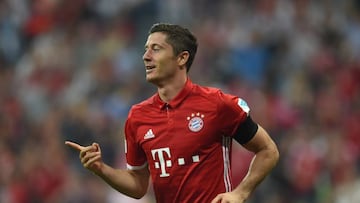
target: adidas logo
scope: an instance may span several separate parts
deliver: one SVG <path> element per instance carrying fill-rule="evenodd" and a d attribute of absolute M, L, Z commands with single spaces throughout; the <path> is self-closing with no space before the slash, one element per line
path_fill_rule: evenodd
<path fill-rule="evenodd" d="M 144 139 L 148 139 L 156 137 L 155 136 L 152 130 L 153 129 L 149 129 L 145 135 L 144 134 Z"/>

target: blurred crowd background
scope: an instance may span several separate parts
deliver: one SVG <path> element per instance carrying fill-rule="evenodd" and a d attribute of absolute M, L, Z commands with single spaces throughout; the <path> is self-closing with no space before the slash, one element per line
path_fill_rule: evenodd
<path fill-rule="evenodd" d="M 105 162 L 115 167 L 124 168 L 123 126 L 130 106 L 152 95 L 157 90 L 145 81 L 145 73 L 142 58 L 148 29 L 156 22 L 177 23 L 187 27 L 198 37 L 199 51 L 189 75 L 194 82 L 204 85 L 219 87 L 226 92 L 238 95 L 250 104 L 253 118 L 268 130 L 279 146 L 281 157 L 280 162 L 269 177 L 259 186 L 250 199 L 249 203 L 360 203 L 360 0 L 352 0 L 138 0 L 0 0 L 0 203 L 99 203 L 132 202 L 154 203 L 151 187 L 147 196 L 140 200 L 126 198 L 112 189 L 81 165 L 76 151 L 64 145 L 66 139 L 85 145 L 97 142 L 101 145 Z M 252 155 L 234 144 L 233 173 L 237 185 L 246 171 Z"/>

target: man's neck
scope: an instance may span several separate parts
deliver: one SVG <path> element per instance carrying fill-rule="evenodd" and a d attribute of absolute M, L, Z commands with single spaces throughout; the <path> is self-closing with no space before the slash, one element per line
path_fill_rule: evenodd
<path fill-rule="evenodd" d="M 159 86 L 158 87 L 158 93 L 162 101 L 166 102 L 166 103 L 170 102 L 173 98 L 175 98 L 184 87 L 187 80 L 187 76 L 183 77 L 181 77 L 173 80 L 169 83 L 165 85 Z"/>

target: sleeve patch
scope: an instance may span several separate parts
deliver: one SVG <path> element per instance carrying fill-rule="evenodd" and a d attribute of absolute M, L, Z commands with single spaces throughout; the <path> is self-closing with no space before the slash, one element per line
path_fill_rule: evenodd
<path fill-rule="evenodd" d="M 244 100 L 240 98 L 238 98 L 238 105 L 242 110 L 248 114 L 249 114 L 250 110 L 249 106 L 248 105 L 245 100 Z"/>

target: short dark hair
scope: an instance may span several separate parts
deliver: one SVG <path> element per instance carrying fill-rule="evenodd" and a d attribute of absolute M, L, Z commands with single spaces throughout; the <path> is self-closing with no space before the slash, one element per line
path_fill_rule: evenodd
<path fill-rule="evenodd" d="M 166 23 L 156 23 L 150 28 L 149 33 L 150 34 L 157 32 L 161 32 L 167 35 L 167 39 L 166 40 L 173 48 L 174 54 L 177 55 L 184 51 L 188 51 L 189 53 L 189 57 L 187 62 L 186 63 L 187 72 L 188 72 L 192 64 L 196 54 L 198 45 L 196 37 L 187 29 L 178 25 Z"/>

